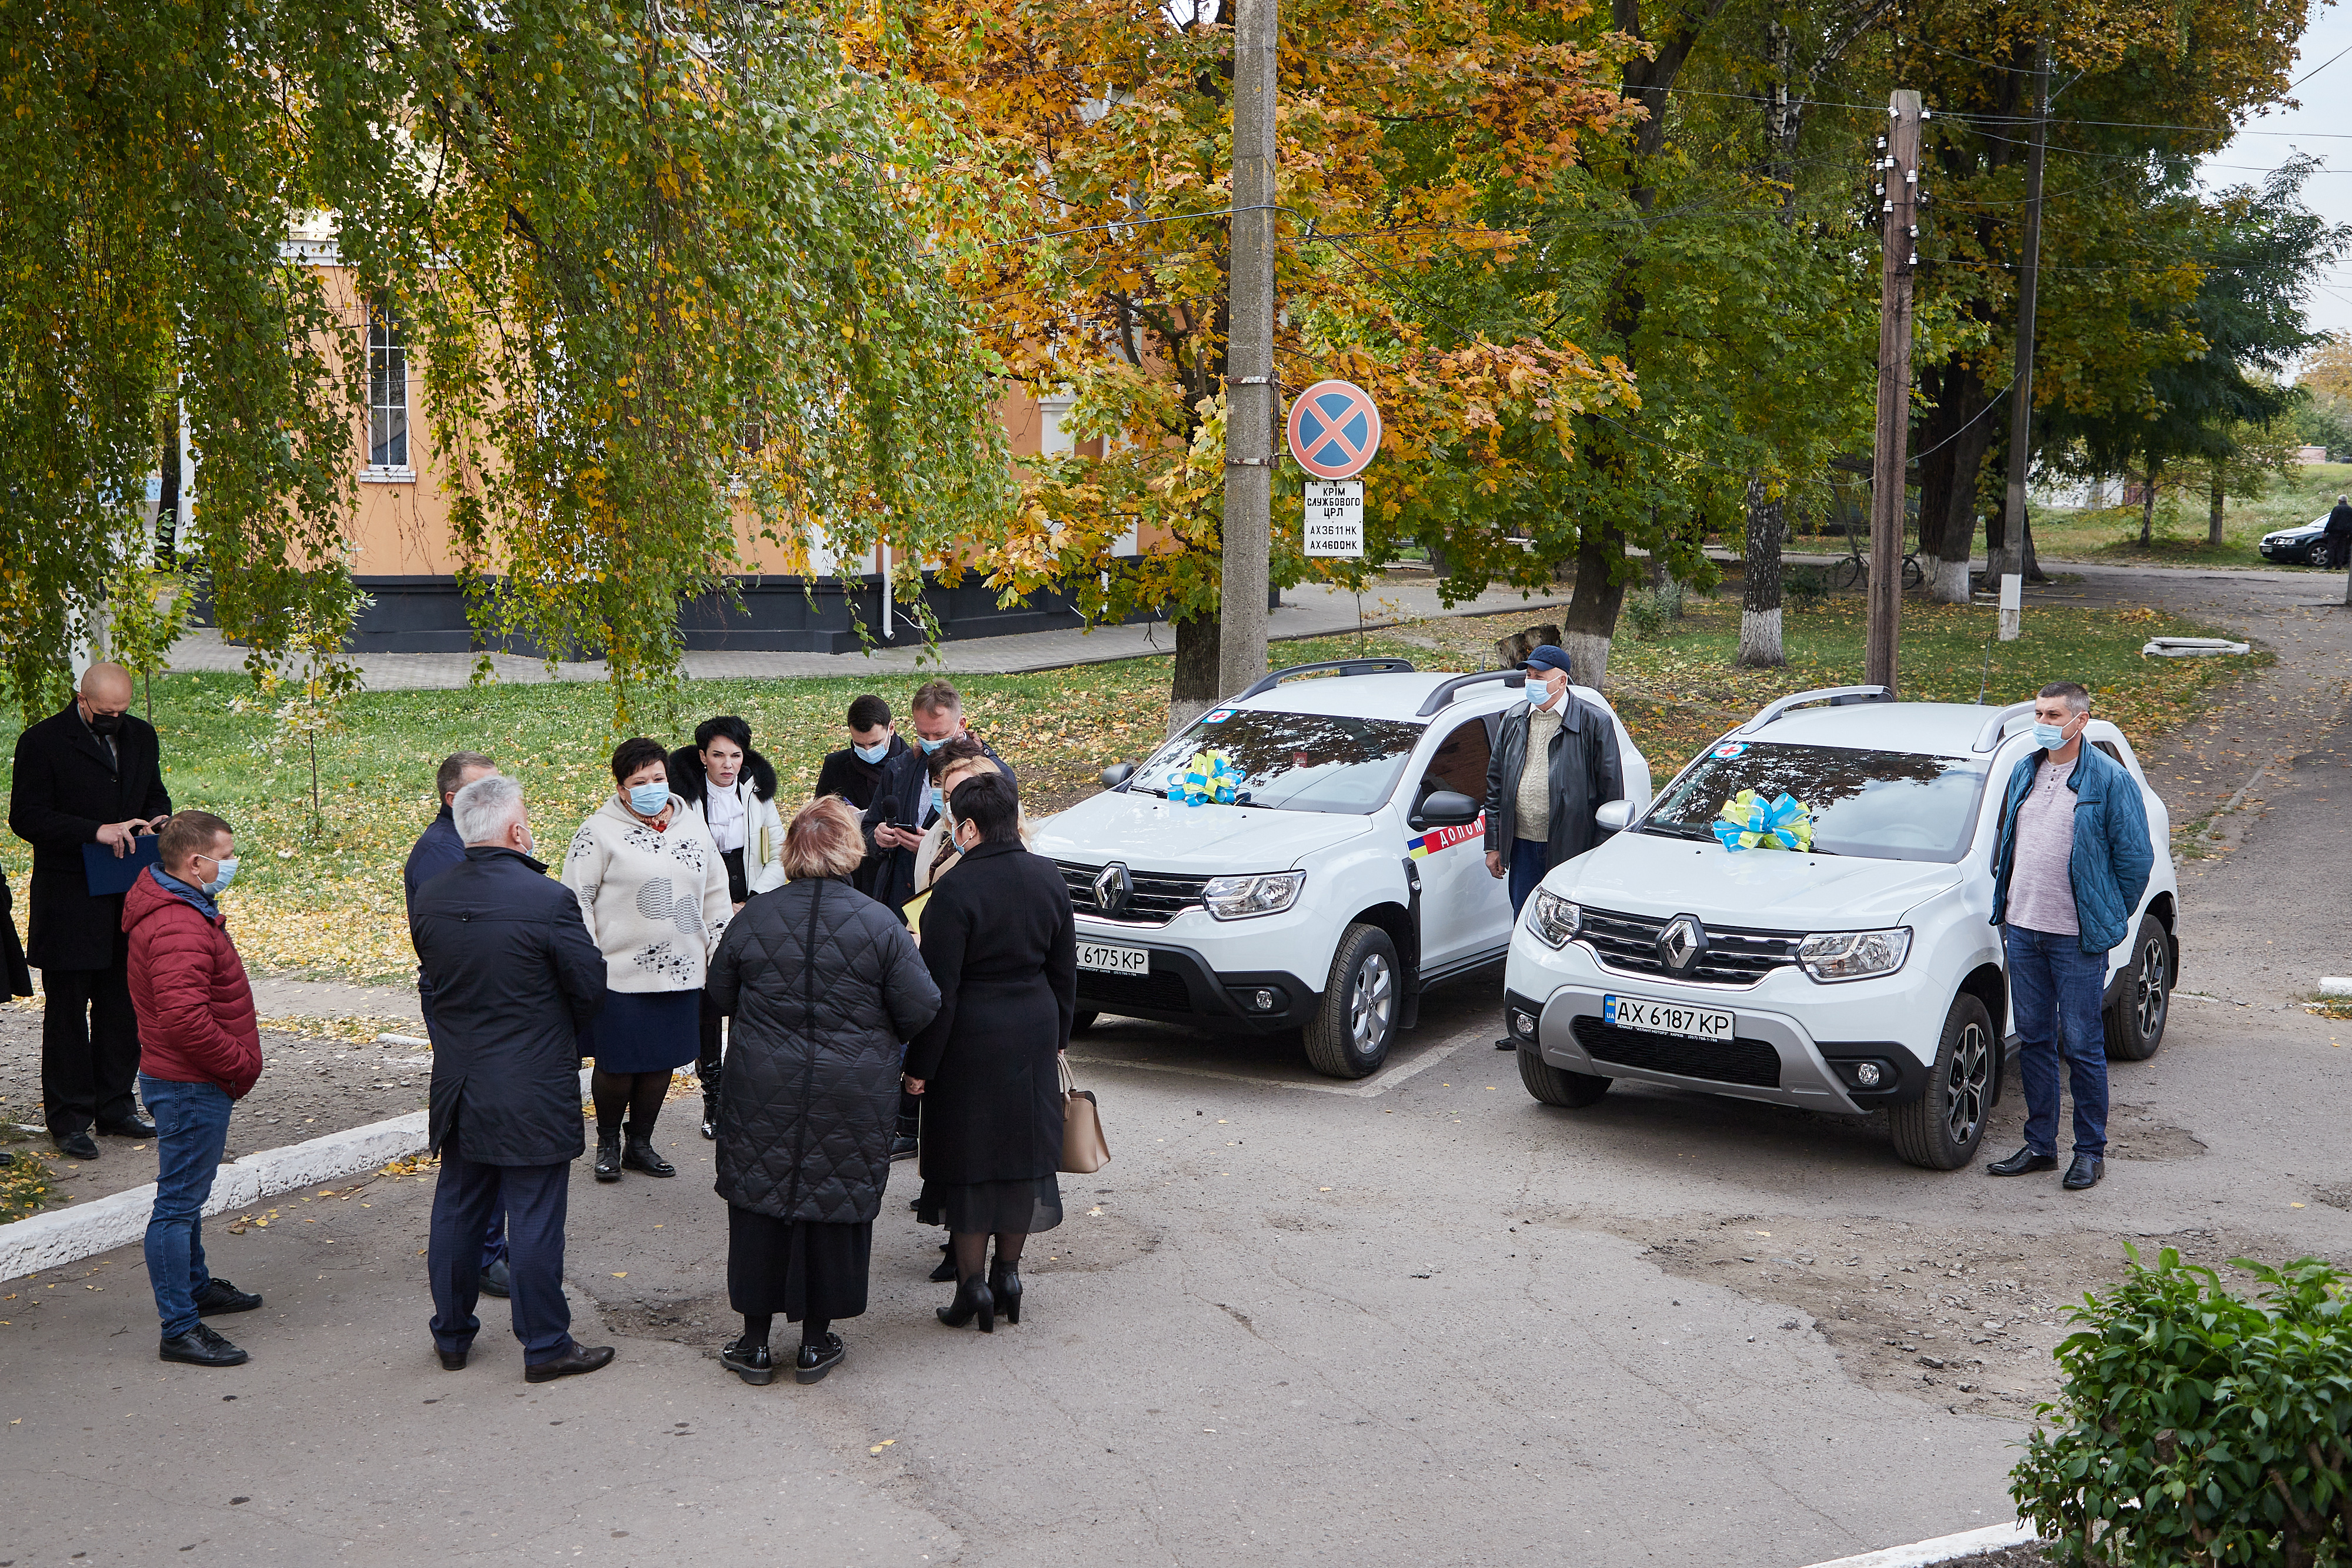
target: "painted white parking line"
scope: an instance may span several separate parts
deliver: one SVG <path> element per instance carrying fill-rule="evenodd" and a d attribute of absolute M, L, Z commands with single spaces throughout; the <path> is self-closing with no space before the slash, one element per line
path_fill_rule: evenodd
<path fill-rule="evenodd" d="M 1073 1066 L 1092 1066 L 1160 1072 L 1259 1086 L 1366 1098 L 1378 1096 L 1432 1067 L 1470 1041 L 1489 1042 L 1492 1032 L 1491 1025 L 1480 1025 L 1431 1046 L 1410 1060 L 1360 1082 L 1307 1082 L 1273 1078 L 1170 1063 L 1136 1061 L 1120 1058 L 1071 1055 L 1068 1059 Z"/>
<path fill-rule="evenodd" d="M 1927 1568 L 2007 1547 L 2031 1543 L 2038 1539 L 2032 1529 L 2021 1521 L 2014 1521 L 1811 1565 L 1811 1568 Z"/>

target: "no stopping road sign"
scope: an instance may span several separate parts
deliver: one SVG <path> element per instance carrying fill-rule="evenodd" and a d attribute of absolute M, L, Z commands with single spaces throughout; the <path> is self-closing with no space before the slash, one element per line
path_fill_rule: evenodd
<path fill-rule="evenodd" d="M 1287 423 L 1288 444 L 1293 456 L 1310 476 L 1322 479 L 1345 479 L 1359 474 L 1377 453 L 1381 436 L 1381 417 L 1368 392 L 1346 381 L 1328 380 L 1312 385 L 1293 402 Z"/>

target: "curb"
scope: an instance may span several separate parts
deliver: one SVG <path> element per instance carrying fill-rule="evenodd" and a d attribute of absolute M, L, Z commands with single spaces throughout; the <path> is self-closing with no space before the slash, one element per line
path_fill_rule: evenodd
<path fill-rule="evenodd" d="M 212 1192 L 202 1212 L 206 1216 L 247 1207 L 278 1194 L 374 1169 L 428 1147 L 428 1111 L 416 1112 L 247 1155 L 218 1168 Z M 142 1239 L 152 1209 L 157 1186 L 152 1183 L 74 1207 L 41 1213 L 0 1227 L 0 1282 L 87 1259 Z M 589 1070 L 581 1071 L 581 1093 L 587 1094 Z"/>
<path fill-rule="evenodd" d="M 2021 1521 L 2013 1521 L 1815 1564 L 1811 1568 L 1931 1568 L 1983 1552 L 2033 1542 L 2039 1539 L 2032 1528 Z"/>

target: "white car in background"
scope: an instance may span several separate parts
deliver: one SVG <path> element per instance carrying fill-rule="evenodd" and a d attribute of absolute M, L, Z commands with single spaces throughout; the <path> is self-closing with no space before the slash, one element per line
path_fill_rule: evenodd
<path fill-rule="evenodd" d="M 1032 847 L 1060 865 L 1076 913 L 1079 1027 L 1105 1013 L 1271 1035 L 1301 1029 L 1311 1064 L 1333 1077 L 1361 1078 L 1382 1065 L 1398 1030 L 1413 1026 L 1423 988 L 1504 957 L 1514 928 L 1506 887 L 1485 865 L 1483 807 L 1487 766 L 1504 710 L 1525 695 L 1522 672 L 1422 673 L 1402 659 L 1356 659 L 1280 670 L 1184 728 L 1139 767 L 1107 769 L 1106 790 L 1040 823 Z M 1213 749 L 1233 759 L 1232 804 L 1184 804 L 1183 780 L 1196 756 Z M 1591 688 L 1571 688 L 1615 725 L 1630 806 L 1649 804 L 1649 767 L 1613 713 Z"/>
<path fill-rule="evenodd" d="M 1549 875 L 1528 904 L 1507 967 L 1507 1019 L 1528 1092 L 1549 1104 L 1586 1106 L 1622 1079 L 1847 1114 L 1887 1111 L 1897 1154 L 1924 1168 L 1956 1169 L 1972 1160 L 2015 1046 L 2000 931 L 1991 925 L 1991 865 L 2008 777 L 2032 749 L 2031 702 L 2002 708 L 1893 701 L 1883 686 L 1808 692 L 1780 700 L 1701 753 L 1662 790 L 1647 813 L 1605 807 L 1627 830 Z M 2129 939 L 2111 955 L 2104 1012 L 2108 1057 L 2144 1061 L 2159 1048 L 2179 967 L 2177 882 L 2168 852 L 2168 815 L 2117 727 L 2094 717 L 2084 738 L 2122 764 L 2140 788 L 2157 856 Z M 1811 809 L 1811 850 L 1726 849 L 1709 829 L 1726 800 L 1748 788 L 1770 800 L 1785 792 Z"/>

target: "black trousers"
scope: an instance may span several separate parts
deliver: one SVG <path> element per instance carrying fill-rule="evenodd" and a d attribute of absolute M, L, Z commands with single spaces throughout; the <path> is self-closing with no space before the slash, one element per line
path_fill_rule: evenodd
<path fill-rule="evenodd" d="M 136 1110 L 133 1091 L 141 1056 L 137 1023 L 127 986 L 127 957 L 119 940 L 117 961 L 107 968 L 89 970 L 45 969 L 42 974 L 45 1005 L 42 1036 L 42 1084 L 47 1126 L 56 1137 L 85 1131 L 95 1123 L 113 1124 L 129 1119 Z"/>
<path fill-rule="evenodd" d="M 705 1097 L 716 1095 L 720 1076 L 722 1047 L 721 1021 L 724 1016 L 717 1008 L 706 992 L 701 998 L 699 1015 L 699 1046 L 697 1065 L 697 1075 Z"/>
<path fill-rule="evenodd" d="M 494 1216 L 506 1221 L 512 1325 L 530 1365 L 556 1358 L 571 1346 L 571 1316 L 562 1281 L 571 1162 L 541 1166 L 497 1166 L 468 1161 L 457 1153 L 453 1139 L 443 1145 L 429 1230 L 428 1273 L 436 1311 L 429 1325 L 437 1348 L 453 1352 L 469 1347 L 481 1324 L 474 1311 L 478 1299 L 483 1233 Z"/>

